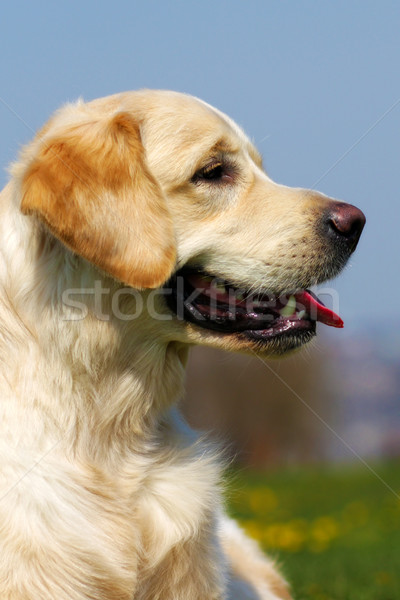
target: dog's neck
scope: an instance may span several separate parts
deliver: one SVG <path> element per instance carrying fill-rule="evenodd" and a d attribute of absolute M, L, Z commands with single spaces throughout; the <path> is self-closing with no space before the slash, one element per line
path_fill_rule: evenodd
<path fill-rule="evenodd" d="M 133 317 L 137 297 L 120 293 L 121 286 L 63 247 L 32 218 L 22 216 L 13 202 L 12 188 L 8 185 L 0 196 L 1 223 L 0 274 L 0 383 L 4 409 L 26 423 L 31 435 L 46 437 L 46 431 L 58 431 L 71 448 L 106 454 L 123 439 L 135 444 L 136 438 L 154 434 L 160 425 L 160 416 L 180 397 L 186 351 L 185 345 L 160 340 L 157 324 L 144 309 Z M 115 293 L 122 302 L 117 304 L 122 315 L 115 315 Z M 91 447 L 80 449 L 81 439 Z"/>

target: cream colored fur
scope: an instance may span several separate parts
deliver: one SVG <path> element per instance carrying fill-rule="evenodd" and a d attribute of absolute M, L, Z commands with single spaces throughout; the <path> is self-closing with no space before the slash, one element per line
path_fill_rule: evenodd
<path fill-rule="evenodd" d="M 290 189 L 273 183 L 262 169 L 259 156 L 241 130 L 229 118 L 200 101 L 177 93 L 144 91 L 66 106 L 58 112 L 25 150 L 12 170 L 13 178 L 0 195 L 0 247 L 0 598 L 4 600 L 271 600 L 289 598 L 288 588 L 270 560 L 223 514 L 218 453 L 190 431 L 173 408 L 183 391 L 185 358 L 190 344 L 201 343 L 232 350 L 253 350 L 251 342 L 200 329 L 172 318 L 161 296 L 153 293 L 176 268 L 199 256 L 205 269 L 251 289 L 275 291 L 308 286 L 324 276 L 325 262 L 314 224 L 328 200 L 312 192 Z M 228 186 L 213 189 L 192 183 L 193 174 L 213 157 L 223 154 L 234 160 L 240 175 Z M 124 314 L 138 309 L 138 296 L 119 291 L 128 285 L 140 291 L 144 307 L 132 321 L 116 317 L 110 303 L 117 292 Z M 75 290 L 73 298 L 86 306 L 85 319 L 81 308 L 65 301 L 65 290 Z M 102 296 L 101 317 L 92 289 L 109 289 Z M 154 319 L 147 308 L 149 297 L 162 318 Z M 266 356 L 276 351 L 272 345 L 264 350 Z"/>

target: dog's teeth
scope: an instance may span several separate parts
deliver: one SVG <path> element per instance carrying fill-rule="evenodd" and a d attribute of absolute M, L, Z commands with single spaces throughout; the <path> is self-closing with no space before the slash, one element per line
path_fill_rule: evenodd
<path fill-rule="evenodd" d="M 302 319 L 305 316 L 306 312 L 305 310 L 300 310 L 302 311 L 296 312 L 296 315 L 298 319 Z"/>
<path fill-rule="evenodd" d="M 279 311 L 281 316 L 288 317 L 292 316 L 295 312 L 296 306 L 296 300 L 295 296 L 291 295 L 288 300 L 287 304 Z"/>

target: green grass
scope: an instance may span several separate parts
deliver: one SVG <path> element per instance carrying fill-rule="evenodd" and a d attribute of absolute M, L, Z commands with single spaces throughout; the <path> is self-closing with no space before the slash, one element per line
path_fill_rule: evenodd
<path fill-rule="evenodd" d="M 234 473 L 230 487 L 230 512 L 252 536 L 257 538 L 266 551 L 276 557 L 291 585 L 296 600 L 400 600 L 400 463 L 392 462 L 373 466 L 376 476 L 363 466 L 304 468 L 295 470 L 260 474 L 244 471 Z M 382 480 L 394 491 L 388 490 Z"/>

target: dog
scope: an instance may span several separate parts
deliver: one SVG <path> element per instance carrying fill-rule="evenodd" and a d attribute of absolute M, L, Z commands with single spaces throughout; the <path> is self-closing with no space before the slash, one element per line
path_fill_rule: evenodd
<path fill-rule="evenodd" d="M 12 166 L 10 180 L 1 194 L 0 293 L 1 485 L 0 508 L 0 595 L 3 600 L 268 600 L 291 599 L 288 586 L 276 567 L 224 512 L 220 489 L 221 473 L 219 451 L 191 432 L 174 407 L 183 390 L 185 366 L 190 345 L 199 344 L 271 358 L 300 347 L 314 337 L 317 321 L 340 327 L 342 321 L 307 289 L 338 274 L 357 245 L 366 218 L 357 208 L 308 190 L 288 188 L 273 182 L 263 170 L 261 157 L 240 128 L 224 114 L 196 98 L 175 92 L 142 90 L 64 106 L 47 123 Z"/>

